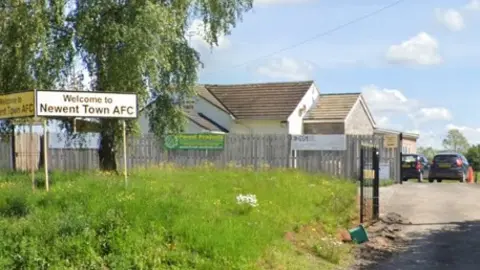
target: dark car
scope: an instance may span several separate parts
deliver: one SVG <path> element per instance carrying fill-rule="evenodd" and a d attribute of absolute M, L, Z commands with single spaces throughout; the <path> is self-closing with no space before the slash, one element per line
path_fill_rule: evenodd
<path fill-rule="evenodd" d="M 402 175 L 403 181 L 407 181 L 410 179 L 418 179 L 419 182 L 421 182 L 426 174 L 428 174 L 429 166 L 429 162 L 425 156 L 417 154 L 406 154 L 402 156 Z"/>
<path fill-rule="evenodd" d="M 456 153 L 443 153 L 441 154 L 437 154 L 434 158 L 430 169 L 429 180 L 431 183 L 437 180 L 437 182 L 442 182 L 442 180 L 457 180 L 461 182 L 465 182 L 467 177 L 468 173 L 469 164 L 467 160 L 462 154 Z"/>

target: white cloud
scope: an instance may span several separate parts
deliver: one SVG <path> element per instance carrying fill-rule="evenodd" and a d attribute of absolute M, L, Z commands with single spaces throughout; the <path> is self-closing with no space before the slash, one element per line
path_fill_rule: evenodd
<path fill-rule="evenodd" d="M 437 132 L 431 131 L 418 131 L 419 137 L 418 142 L 418 146 L 423 147 L 431 147 L 435 149 L 443 149 L 442 142 L 443 138 L 445 134 Z"/>
<path fill-rule="evenodd" d="M 304 3 L 312 1 L 313 0 L 254 0 L 253 3 L 255 5 L 259 4 L 260 5 L 267 5 L 284 4 L 297 4 Z"/>
<path fill-rule="evenodd" d="M 445 125 L 447 130 L 456 129 L 458 130 L 466 137 L 470 144 L 480 144 L 480 128 L 476 128 L 465 126 L 460 126 L 452 124 Z"/>
<path fill-rule="evenodd" d="M 435 145 L 435 147 L 439 147 L 441 140 L 437 133 L 423 130 L 426 127 L 431 127 L 430 123 L 442 121 L 448 121 L 453 119 L 452 113 L 446 107 L 425 107 L 419 100 L 407 97 L 401 90 L 397 89 L 381 88 L 372 84 L 361 88 L 364 97 L 379 127 L 420 134 L 420 141 L 423 146 Z"/>
<path fill-rule="evenodd" d="M 299 80 L 304 80 L 311 79 L 314 66 L 310 63 L 306 61 L 301 61 L 291 58 L 283 57 L 281 58 L 273 59 L 267 62 L 266 65 L 258 67 L 256 71 L 260 74 L 266 76 L 270 78 L 278 79 Z"/>
<path fill-rule="evenodd" d="M 447 108 L 441 107 L 421 107 L 421 102 L 415 99 L 408 98 L 401 90 L 397 89 L 381 88 L 373 84 L 362 87 L 362 93 L 371 111 L 374 116 L 379 127 L 401 130 L 410 129 L 409 132 L 418 131 L 424 123 L 435 121 L 446 121 L 454 119 L 451 113 Z"/>
<path fill-rule="evenodd" d="M 386 116 L 381 116 L 377 118 L 376 117 L 375 121 L 378 126 L 384 127 L 389 125 L 390 123 L 390 119 Z"/>
<path fill-rule="evenodd" d="M 395 89 L 381 88 L 375 85 L 368 85 L 361 88 L 362 93 L 376 121 L 377 127 L 400 130 L 406 128 L 401 124 L 407 114 L 418 107 L 418 101 L 413 99 L 409 99 L 403 94 L 401 90 Z"/>
<path fill-rule="evenodd" d="M 421 32 L 408 40 L 404 41 L 400 44 L 396 45 L 392 45 L 388 50 L 386 55 L 387 61 L 393 64 L 416 65 L 434 65 L 439 64 L 443 61 L 438 51 L 439 46 L 437 40 L 425 32 Z"/>
<path fill-rule="evenodd" d="M 447 125 L 446 124 L 445 129 L 435 130 L 431 130 L 427 131 L 423 130 L 419 131 L 420 136 L 418 142 L 418 146 L 425 147 L 432 147 L 435 149 L 443 149 L 442 141 L 446 137 L 448 130 L 453 129 L 458 129 L 466 137 L 470 144 L 480 144 L 480 128 L 475 128 L 471 127 L 452 124 L 451 123 Z"/>
<path fill-rule="evenodd" d="M 471 0 L 465 7 L 466 9 L 476 11 L 480 11 L 480 0 Z"/>
<path fill-rule="evenodd" d="M 205 29 L 209 27 L 206 25 L 200 19 L 195 19 L 191 24 L 186 34 L 187 39 L 189 39 L 191 46 L 198 50 L 210 49 L 210 46 L 206 40 L 206 33 Z M 223 49 L 230 47 L 231 44 L 229 39 L 225 35 L 221 34 L 217 37 L 218 46 L 214 45 L 214 48 Z"/>
<path fill-rule="evenodd" d="M 372 111 L 381 113 L 386 112 L 407 112 L 413 107 L 417 106 L 418 102 L 415 100 L 410 100 L 403 94 L 401 90 L 395 89 L 381 88 L 375 85 L 369 85 L 362 87 L 362 93 L 369 107 Z"/>
<path fill-rule="evenodd" d="M 443 121 L 452 120 L 452 115 L 450 111 L 446 108 L 442 107 L 431 107 L 429 108 L 423 108 L 419 109 L 416 113 L 412 114 L 412 118 L 418 123 L 422 123 L 432 121 Z"/>
<path fill-rule="evenodd" d="M 374 119 L 376 123 L 377 128 L 387 129 L 400 131 L 404 130 L 404 125 L 403 127 L 402 123 L 398 122 L 398 119 L 395 119 L 395 115 L 393 114 L 389 114 L 385 115 L 383 114 L 373 113 L 374 115 Z M 390 117 L 394 118 L 393 121 Z"/>
<path fill-rule="evenodd" d="M 436 9 L 435 12 L 437 20 L 445 26 L 450 30 L 453 31 L 459 31 L 465 28 L 465 25 L 463 17 L 457 10 L 453 9 L 441 10 L 443 9 Z"/>
<path fill-rule="evenodd" d="M 449 123 L 451 124 L 447 124 L 446 127 L 447 130 L 456 129 L 461 131 L 470 130 L 476 130 L 469 127 L 463 126 L 459 126 Z"/>

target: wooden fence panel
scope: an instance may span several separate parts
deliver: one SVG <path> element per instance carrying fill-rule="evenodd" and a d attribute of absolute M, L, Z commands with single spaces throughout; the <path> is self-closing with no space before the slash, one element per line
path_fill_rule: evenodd
<path fill-rule="evenodd" d="M 383 141 L 383 136 L 369 135 L 347 135 L 346 151 L 298 151 L 293 155 L 291 149 L 291 136 L 284 134 L 268 134 L 262 135 L 240 134 L 226 134 L 224 149 L 216 150 L 164 150 L 163 142 L 152 134 L 147 134 L 139 137 L 132 137 L 127 139 L 127 165 L 129 169 L 134 168 L 153 166 L 163 163 L 172 163 L 182 166 L 198 166 L 206 162 L 211 163 L 220 168 L 229 165 L 258 168 L 266 166 L 271 167 L 286 168 L 293 167 L 313 173 L 328 173 L 342 178 L 357 179 L 359 175 L 360 153 L 361 145 L 366 144 L 377 146 L 380 156 L 380 165 L 389 170 L 387 178 L 398 180 L 399 174 L 399 148 L 391 149 L 384 148 Z M 98 150 L 84 146 L 76 146 L 69 148 L 61 148 L 49 149 L 49 169 L 54 170 L 72 171 L 77 170 L 95 170 L 99 168 Z M 40 135 L 35 134 L 32 145 L 31 138 L 27 133 L 16 136 L 17 168 L 24 171 L 32 164 L 38 168 L 40 161 Z M 0 159 L 0 168 L 11 168 L 10 151 L 10 146 L 8 142 L 0 142 L 0 152 L 4 153 Z M 117 151 L 117 166 L 118 170 L 123 170 L 123 150 L 120 145 Z"/>
<path fill-rule="evenodd" d="M 12 158 L 12 152 L 11 154 L 12 149 L 11 142 L 7 139 L 9 138 L 0 138 L 0 169 L 5 170 L 9 170 L 13 169 Z"/>
<path fill-rule="evenodd" d="M 30 171 L 33 167 L 36 171 L 39 167 L 40 155 L 40 135 L 35 133 L 20 133 L 15 135 L 15 161 L 16 169 L 22 171 Z"/>
<path fill-rule="evenodd" d="M 95 170 L 99 168 L 98 150 L 94 149 L 70 149 L 66 148 L 64 149 L 49 149 L 48 151 L 49 161 L 48 166 L 49 170 L 72 171 L 91 170 Z"/>

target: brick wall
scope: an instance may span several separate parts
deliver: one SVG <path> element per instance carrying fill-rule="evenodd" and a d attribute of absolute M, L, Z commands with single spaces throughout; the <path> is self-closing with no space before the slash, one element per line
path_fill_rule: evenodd
<path fill-rule="evenodd" d="M 370 121 L 367 113 L 364 108 L 359 101 L 354 107 L 349 118 L 346 119 L 345 128 L 345 134 L 358 135 L 372 135 L 374 131 L 374 127 Z"/>
<path fill-rule="evenodd" d="M 414 139 L 407 138 L 403 138 L 402 144 L 403 152 L 410 153 L 416 153 L 417 151 L 416 140 Z"/>

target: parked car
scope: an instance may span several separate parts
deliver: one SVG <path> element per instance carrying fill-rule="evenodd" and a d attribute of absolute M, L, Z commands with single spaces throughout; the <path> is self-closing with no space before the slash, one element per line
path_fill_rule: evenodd
<path fill-rule="evenodd" d="M 402 157 L 402 175 L 403 181 L 407 181 L 410 179 L 416 179 L 420 182 L 422 182 L 425 176 L 428 175 L 429 167 L 430 167 L 428 159 L 424 156 L 419 154 L 403 154 Z"/>
<path fill-rule="evenodd" d="M 432 162 L 429 175 L 429 182 L 432 183 L 436 180 L 438 182 L 442 182 L 442 180 L 457 180 L 461 182 L 465 182 L 467 177 L 468 173 L 469 164 L 467 160 L 462 154 L 456 153 L 442 153 L 435 156 Z"/>

